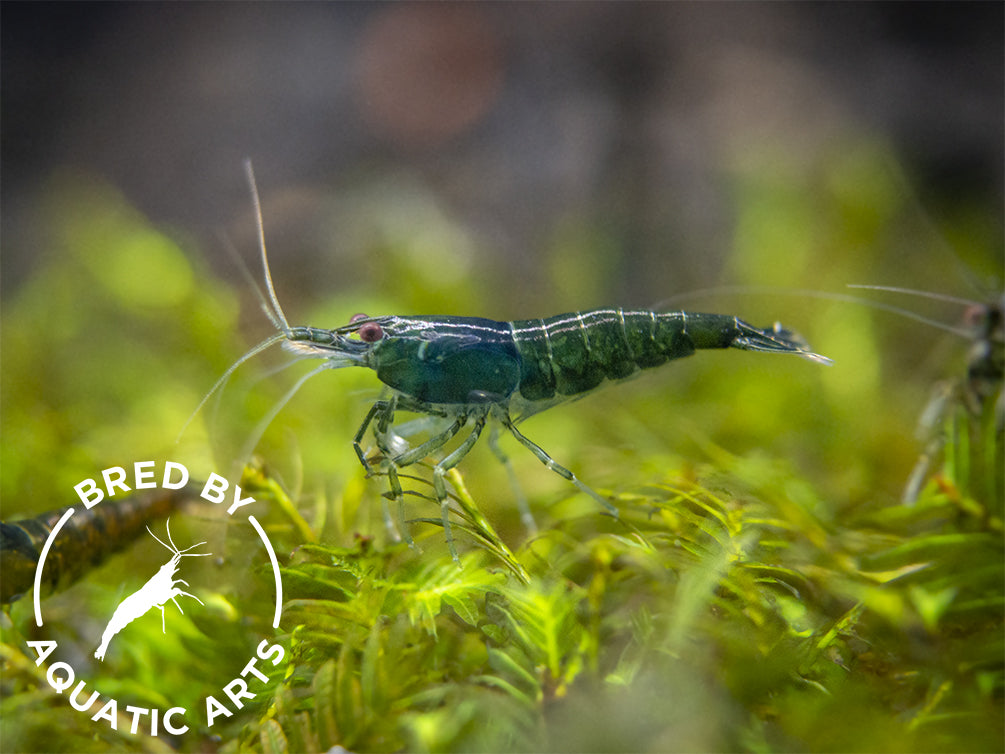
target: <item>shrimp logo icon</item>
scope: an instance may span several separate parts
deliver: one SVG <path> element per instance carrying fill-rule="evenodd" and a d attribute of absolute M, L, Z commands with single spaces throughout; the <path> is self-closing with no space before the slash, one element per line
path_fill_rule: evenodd
<path fill-rule="evenodd" d="M 156 536 L 148 526 L 147 530 L 154 539 L 172 553 L 171 558 L 139 589 L 122 600 L 115 610 L 102 635 L 101 642 L 94 654 L 95 659 L 103 661 L 111 639 L 132 622 L 145 614 L 154 607 L 160 609 L 162 616 L 162 632 L 166 633 L 164 606 L 169 599 L 184 613 L 176 598 L 182 595 L 191 597 L 201 604 L 205 604 L 196 596 L 176 586 L 182 584 L 189 586 L 188 582 L 182 579 L 175 579 L 182 557 L 206 557 L 213 553 L 192 553 L 188 551 L 207 543 L 201 542 L 183 550 L 178 549 L 171 537 L 170 528 L 170 519 L 166 524 L 168 544 Z"/>

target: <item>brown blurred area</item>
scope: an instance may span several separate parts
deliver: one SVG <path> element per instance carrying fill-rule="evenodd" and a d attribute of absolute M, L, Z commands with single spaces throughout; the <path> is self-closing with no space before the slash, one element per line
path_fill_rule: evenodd
<path fill-rule="evenodd" d="M 614 303 L 644 305 L 714 279 L 735 227 L 728 174 L 747 154 L 772 151 L 809 162 L 841 145 L 847 131 L 875 134 L 894 148 L 926 213 L 959 203 L 1001 208 L 1003 192 L 1003 5 L 999 3 L 537 3 L 531 4 L 205 3 L 3 3 L 2 15 L 3 290 L 8 294 L 28 275 L 47 245 L 39 208 L 54 174 L 72 170 L 109 182 L 155 223 L 193 240 L 193 253 L 216 254 L 215 231 L 250 211 L 240 160 L 253 157 L 266 203 L 270 244 L 285 260 L 275 270 L 309 296 L 326 296 L 351 277 L 352 241 L 322 217 L 325 202 L 347 196 L 362 183 L 411 181 L 434 194 L 477 239 L 511 297 L 483 314 L 510 317 L 548 297 L 539 251 L 565 217 L 592 219 L 622 251 L 605 295 Z"/>

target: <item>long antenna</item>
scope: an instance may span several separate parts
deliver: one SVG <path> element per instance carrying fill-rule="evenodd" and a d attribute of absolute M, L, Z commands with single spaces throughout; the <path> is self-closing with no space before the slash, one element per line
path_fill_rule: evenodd
<path fill-rule="evenodd" d="M 258 300 L 259 306 L 274 328 L 278 331 L 284 331 L 283 323 L 279 320 L 262 288 L 252 274 L 246 262 L 240 255 L 227 235 L 221 232 L 218 236 L 223 247 L 232 259 Z"/>
<path fill-rule="evenodd" d="M 270 301 L 281 324 L 284 331 L 288 332 L 290 328 L 275 291 L 267 257 L 261 206 L 251 160 L 246 158 L 244 165 L 250 188 L 255 212 L 261 260 Z"/>
<path fill-rule="evenodd" d="M 188 427 L 212 396 L 217 393 L 239 367 L 253 357 L 273 345 L 286 339 L 286 333 L 276 333 L 260 343 L 248 351 L 227 369 L 205 395 L 183 425 L 176 438 L 176 443 L 180 441 L 182 436 Z"/>
<path fill-rule="evenodd" d="M 223 238 L 224 246 L 235 258 L 239 268 L 249 281 L 258 296 L 261 307 L 272 324 L 280 331 L 259 343 L 243 355 L 224 372 L 204 396 L 183 425 L 174 442 L 178 443 L 188 427 L 213 395 L 220 391 L 230 377 L 242 364 L 271 346 L 284 340 L 289 336 L 290 328 L 275 291 L 267 258 L 261 204 L 251 160 L 246 158 L 244 166 L 251 193 L 255 213 L 261 261 L 267 286 L 268 300 L 264 297 L 259 286 L 250 275 L 247 268 L 226 237 Z"/>
<path fill-rule="evenodd" d="M 854 284 L 848 284 L 848 288 L 871 290 L 883 291 L 915 296 L 940 301 L 969 306 L 978 305 L 979 302 L 960 297 L 953 296 L 941 293 L 919 290 L 896 286 L 882 285 Z"/>

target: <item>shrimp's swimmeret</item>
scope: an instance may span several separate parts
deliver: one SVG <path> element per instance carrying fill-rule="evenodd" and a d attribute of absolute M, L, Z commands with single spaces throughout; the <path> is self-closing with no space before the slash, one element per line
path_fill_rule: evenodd
<path fill-rule="evenodd" d="M 278 332 L 249 351 L 226 371 L 199 406 L 203 405 L 242 363 L 276 343 L 302 357 L 322 359 L 324 363 L 303 377 L 259 426 L 262 430 L 305 380 L 325 369 L 358 366 L 370 368 L 387 388 L 387 396 L 373 403 L 353 439 L 353 447 L 368 474 L 374 470 L 363 451 L 363 440 L 370 426 L 389 480 L 391 498 L 403 506 L 398 471 L 439 451 L 464 428 L 467 436 L 433 466 L 433 489 L 439 503 L 446 540 L 455 559 L 444 476 L 466 456 L 490 419 L 495 421 L 489 443 L 497 458 L 509 465 L 495 441 L 499 426 L 505 429 L 544 464 L 599 502 L 611 515 L 617 516 L 617 509 L 515 428 L 518 421 L 552 406 L 588 393 L 608 381 L 619 381 L 703 349 L 731 349 L 794 354 L 824 365 L 831 361 L 811 351 L 798 336 L 778 325 L 761 330 L 731 315 L 603 309 L 508 322 L 472 317 L 446 316 L 353 316 L 348 324 L 332 329 L 289 325 L 274 291 L 266 255 L 259 202 L 250 163 L 246 167 L 259 220 L 260 251 L 268 295 L 266 311 Z M 438 420 L 437 430 L 422 443 L 410 448 L 395 429 L 396 411 L 416 412 Z M 390 531 L 398 536 L 385 501 L 384 517 Z M 524 502 L 518 498 L 525 522 L 532 523 Z"/>

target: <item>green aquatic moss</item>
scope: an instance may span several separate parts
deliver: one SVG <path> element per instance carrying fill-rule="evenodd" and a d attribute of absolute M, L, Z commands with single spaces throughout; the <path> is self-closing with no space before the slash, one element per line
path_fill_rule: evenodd
<path fill-rule="evenodd" d="M 242 659 L 264 637 L 282 644 L 288 655 L 243 717 L 169 741 L 96 727 L 51 690 L 25 643 L 33 633 L 29 606 L 18 602 L 3 615 L 0 741 L 4 750 L 328 751 L 337 745 L 353 751 L 970 751 L 1002 749 L 1005 669 L 1002 440 L 990 408 L 976 418 L 955 397 L 924 439 L 913 435 L 932 383 L 909 359 L 930 343 L 860 308 L 783 303 L 779 296 L 748 314 L 734 301 L 713 306 L 762 326 L 777 316 L 837 363 L 831 370 L 795 359 L 744 353 L 703 354 L 529 420 L 520 429 L 617 506 L 614 519 L 514 444 L 506 446 L 537 522 L 536 535 L 523 527 L 504 473 L 480 444 L 450 477 L 452 522 L 462 563 L 449 557 L 426 463 L 405 469 L 406 516 L 416 549 L 390 541 L 380 517 L 386 478 L 365 478 L 349 443 L 379 386 L 364 370 L 324 374 L 305 386 L 264 436 L 241 484 L 266 504 L 262 519 L 279 552 L 287 598 L 278 635 L 268 623 L 270 575 L 252 570 L 251 589 L 236 590 L 237 575 L 223 574 L 166 640 L 156 611 L 144 619 L 119 675 L 94 669 L 94 683 L 136 694 L 184 700 L 191 678 L 162 668 Z M 239 283 L 227 285 L 152 229 L 112 191 L 66 185 L 53 200 L 54 249 L 3 308 L 2 487 L 5 520 L 65 505 L 72 484 L 110 464 L 173 456 L 201 475 L 228 465 L 288 384 L 284 374 L 256 382 L 256 365 L 248 364 L 175 446 L 173 439 L 214 379 L 247 347 L 237 335 Z M 865 202 L 847 194 L 884 159 L 864 148 L 816 194 L 784 186 L 760 164 L 736 177 L 741 213 L 735 272 L 750 284 L 787 261 L 785 286 L 866 280 L 859 256 L 824 253 L 842 246 L 873 243 L 901 218 L 886 182 Z M 466 308 L 492 298 L 470 277 L 445 281 L 416 262 L 415 240 L 400 231 L 382 235 L 382 255 L 415 275 L 400 313 L 439 311 L 457 288 Z M 60 641 L 88 652 L 76 622 L 88 607 L 114 608 L 115 561 L 46 604 Z M 292 321 L 338 325 L 356 311 L 393 311 L 384 295 L 352 290 L 337 302 L 287 304 Z M 438 214 L 438 255 L 469 260 L 470 240 Z M 913 506 L 898 500 L 921 453 L 930 450 Z M 958 358 L 939 367 L 942 378 L 964 373 Z M 136 265 L 132 252 L 148 248 L 153 268 Z M 562 238 L 596 238 L 587 223 Z M 139 295 L 151 285 L 148 272 L 165 279 L 154 295 Z"/>

